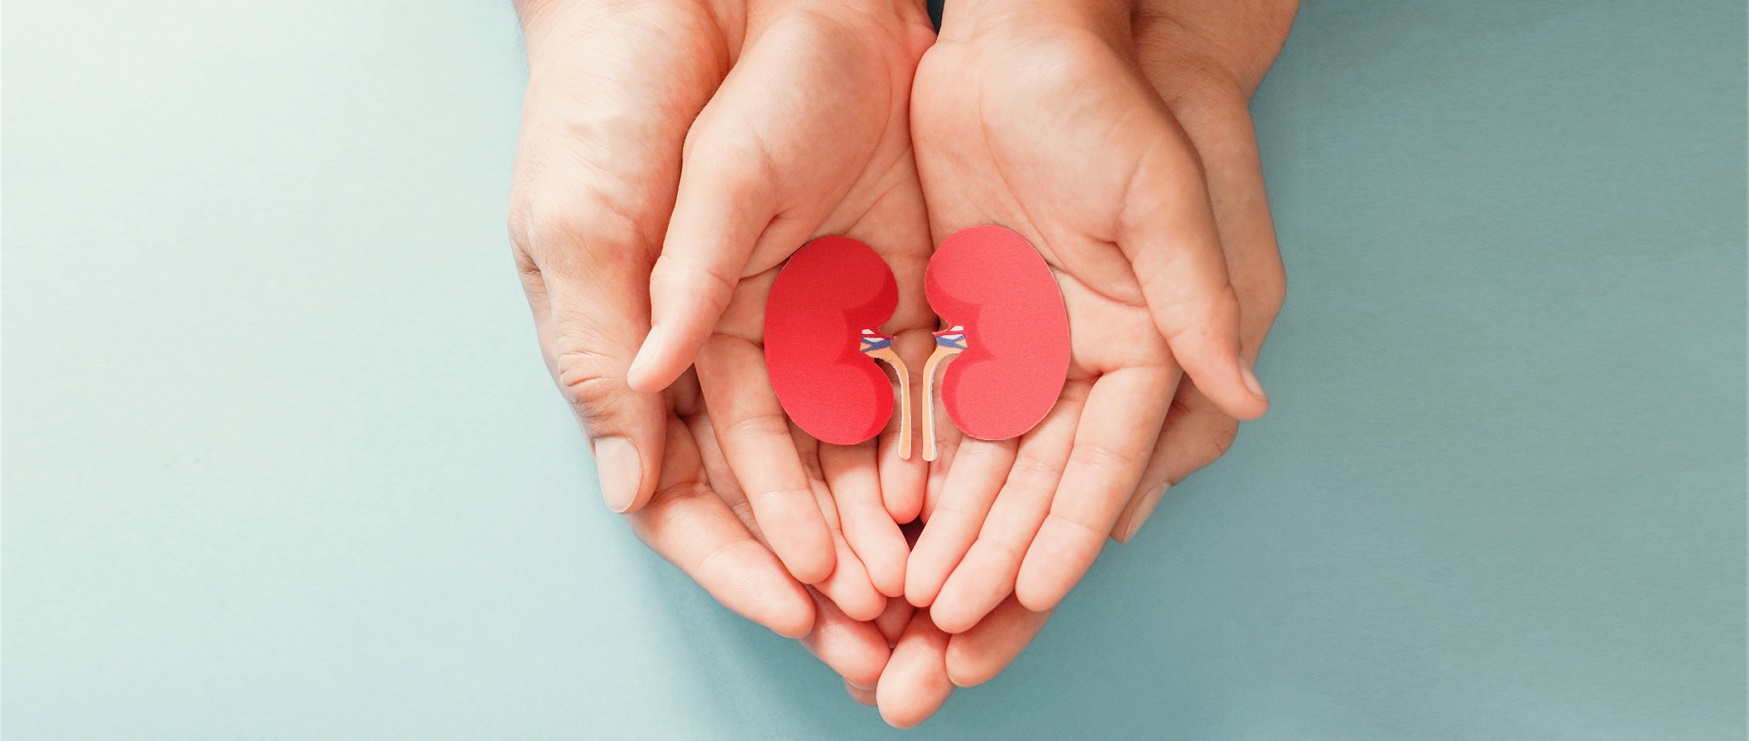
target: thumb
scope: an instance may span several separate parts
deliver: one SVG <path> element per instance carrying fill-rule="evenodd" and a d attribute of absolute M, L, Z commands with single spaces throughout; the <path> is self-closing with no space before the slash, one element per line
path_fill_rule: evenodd
<path fill-rule="evenodd" d="M 626 372 L 647 322 L 647 305 L 640 293 L 645 281 L 647 262 L 623 259 L 640 251 L 635 244 L 611 238 L 611 230 L 595 229 L 584 216 L 581 223 L 539 224 L 519 230 L 517 258 L 548 369 L 589 437 L 603 498 L 608 507 L 618 513 L 634 512 L 648 502 L 657 484 L 664 449 L 666 412 L 662 396 L 635 392 L 626 383 Z M 538 262 L 529 255 L 542 255 Z"/>
<path fill-rule="evenodd" d="M 756 137 L 741 136 L 715 125 L 708 105 L 689 138 L 675 203 L 660 256 L 649 279 L 652 326 L 630 370 L 629 381 L 638 391 L 653 392 L 667 387 L 691 364 L 730 303 L 755 244 L 772 223 L 775 206 L 770 184 L 776 181 Z"/>
<path fill-rule="evenodd" d="M 1130 259 L 1157 328 L 1165 338 L 1176 361 L 1199 388 L 1221 410 L 1238 419 L 1253 419 L 1265 413 L 1268 398 L 1241 352 L 1239 300 L 1228 276 L 1228 269 L 1199 160 L 1176 122 L 1162 115 L 1150 155 L 1137 164 L 1121 220 L 1119 246 Z"/>

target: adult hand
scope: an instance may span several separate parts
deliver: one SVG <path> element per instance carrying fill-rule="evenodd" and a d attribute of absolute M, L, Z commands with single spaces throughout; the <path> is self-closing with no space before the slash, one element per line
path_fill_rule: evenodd
<path fill-rule="evenodd" d="M 512 237 L 549 364 L 591 436 L 606 498 L 615 511 L 632 511 L 648 500 L 664 458 L 664 420 L 673 418 L 673 399 L 658 390 L 690 361 L 692 350 L 662 343 L 658 331 L 642 364 L 632 359 L 649 326 L 652 285 L 656 312 L 682 338 L 703 318 L 715 323 L 744 273 L 752 285 L 701 362 L 730 460 L 746 485 L 754 514 L 769 521 L 773 549 L 794 575 L 831 593 L 860 615 L 866 613 L 902 584 L 905 549 L 893 520 L 913 517 L 921 502 L 924 467 L 889 454 L 877 470 L 873 445 L 832 452 L 790 437 L 757 354 L 757 316 L 774 267 L 815 232 L 851 233 L 886 248 L 903 280 L 908 269 L 920 280 L 928 239 L 909 146 L 906 102 L 914 63 L 933 37 L 920 5 L 851 8 L 808 0 L 713 5 L 681 1 L 635 5 L 531 0 L 521 5 L 530 60 L 530 82 L 513 196 Z M 928 314 L 912 295 L 888 328 L 927 330 Z M 855 546 L 874 576 L 833 568 L 849 544 Z M 823 498 L 826 478 L 846 483 L 841 515 Z M 732 283 L 714 280 L 724 270 L 736 274 Z"/>
<path fill-rule="evenodd" d="M 1298 0 L 1156 0 L 1140 4 L 1133 22 L 1137 53 L 1143 72 L 1185 130 L 1202 164 L 1219 235 L 1240 307 L 1242 353 L 1253 364 L 1283 302 L 1286 282 L 1268 203 L 1255 131 L 1247 104 L 1282 48 L 1297 10 Z M 1216 460 L 1230 448 L 1237 434 L 1239 421 L 1223 412 L 1190 382 L 1179 386 L 1146 472 L 1111 535 L 1122 543 L 1134 537 L 1170 486 Z"/>
<path fill-rule="evenodd" d="M 743 20 L 733 6 L 712 7 L 690 2 L 641 5 L 528 0 L 517 5 L 524 25 L 530 76 L 513 183 L 510 233 L 544 358 L 591 439 L 606 501 L 613 510 L 631 513 L 632 528 L 652 548 L 685 571 L 725 606 L 785 636 L 845 635 L 842 613 L 816 602 L 711 488 L 693 428 L 705 421 L 696 379 L 690 377 L 660 395 L 639 394 L 626 387 L 625 374 L 648 322 L 647 285 L 678 185 L 682 146 L 689 125 L 727 72 Z M 815 640 L 827 655 L 840 656 L 841 641 Z"/>
<path fill-rule="evenodd" d="M 933 229 L 938 236 L 978 223 L 1002 223 L 1030 239 L 1057 272 L 1071 326 L 1071 361 L 1067 383 L 1049 416 L 1019 441 L 948 440 L 939 501 L 909 561 L 905 594 L 914 605 L 929 605 L 936 624 L 951 633 L 968 629 L 1012 592 L 1028 610 L 1050 610 L 1093 562 L 1141 478 L 1183 368 L 1224 412 L 1244 419 L 1260 415 L 1268 404 L 1240 349 L 1238 308 L 1195 151 L 1174 116 L 1134 64 L 1128 6 L 1036 1 L 956 7 L 919 68 L 914 94 L 914 133 Z"/>
<path fill-rule="evenodd" d="M 628 374 L 631 387 L 654 394 L 696 360 L 706 401 L 721 435 L 722 448 L 778 556 L 800 581 L 818 584 L 859 618 L 878 611 L 884 596 L 902 590 L 905 545 L 894 522 L 916 514 L 926 470 L 920 461 L 901 461 L 890 435 L 879 463 L 874 445 L 826 446 L 791 430 L 772 390 L 761 352 L 763 304 L 778 267 L 814 235 L 843 234 L 866 241 L 886 256 L 903 286 L 919 285 L 930 242 L 910 147 L 908 103 L 912 72 L 934 35 L 920 3 L 845 4 L 823 0 L 775 0 L 751 4 L 740 56 L 689 132 L 674 209 L 650 283 L 652 328 Z M 907 290 L 885 332 L 922 336 L 933 324 L 918 291 Z M 898 343 L 903 353 L 921 339 Z"/>
<path fill-rule="evenodd" d="M 634 392 L 625 383 L 626 371 L 649 323 L 647 286 L 678 187 L 682 145 L 690 124 L 728 70 L 740 20 L 729 5 L 719 9 L 684 1 L 638 5 L 567 0 L 521 0 L 518 4 L 529 62 L 529 79 L 513 177 L 508 231 L 547 366 L 590 437 L 605 503 L 616 512 L 634 511 L 650 500 L 664 467 L 668 427 L 676 422 L 672 397 Z"/>
<path fill-rule="evenodd" d="M 1248 359 L 1255 357 L 1281 305 L 1285 282 L 1268 209 L 1254 133 L 1246 105 L 1283 44 L 1298 5 L 1292 0 L 1205 0 L 1162 2 L 1145 2 L 1136 11 L 1133 31 L 1142 68 L 1151 86 L 1181 124 L 1205 169 L 1204 177 L 1241 314 L 1241 342 Z M 1047 621 L 1050 612 L 1029 611 L 1010 595 L 968 630 L 942 640 L 913 639 L 903 651 L 897 648 L 889 665 L 895 687 L 882 713 L 915 724 L 939 707 L 953 686 L 972 686 L 991 679 L 1017 657 Z M 1178 390 L 1150 462 L 1113 535 L 1123 541 L 1133 536 L 1169 482 L 1174 484 L 1219 456 L 1231 441 L 1238 425 L 1189 383 Z M 882 690 L 888 686 L 888 675 L 882 675 Z M 952 684 L 942 691 L 943 677 Z M 912 668 L 902 678 L 900 667 Z"/>

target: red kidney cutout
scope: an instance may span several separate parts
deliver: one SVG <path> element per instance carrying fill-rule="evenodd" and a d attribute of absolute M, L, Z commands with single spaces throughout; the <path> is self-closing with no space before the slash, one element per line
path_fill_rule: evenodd
<path fill-rule="evenodd" d="M 941 400 L 953 422 L 967 435 L 988 441 L 1016 437 L 1035 427 L 1054 405 L 1066 380 L 1070 359 L 1068 316 L 1059 286 L 1043 257 L 1018 233 L 998 225 L 968 228 L 947 238 L 931 258 L 925 279 L 927 300 L 949 329 L 937 333 L 939 346 L 946 347 L 960 334 L 964 348 L 945 368 L 941 384 Z"/>
<path fill-rule="evenodd" d="M 768 298 L 764 326 L 764 351 L 770 380 L 786 413 L 797 425 L 821 441 L 848 446 L 873 438 L 885 425 L 895 407 L 891 380 L 865 351 L 865 342 L 890 344 L 891 339 L 878 334 L 878 329 L 896 310 L 899 290 L 893 272 L 872 248 L 857 240 L 837 235 L 813 240 L 794 253 L 775 280 Z"/>

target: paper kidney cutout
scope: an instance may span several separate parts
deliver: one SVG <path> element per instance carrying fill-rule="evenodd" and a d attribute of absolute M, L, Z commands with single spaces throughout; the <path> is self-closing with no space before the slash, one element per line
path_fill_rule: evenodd
<path fill-rule="evenodd" d="M 937 348 L 925 367 L 924 458 L 934 461 L 935 379 L 941 368 L 940 403 L 962 432 L 978 439 L 999 440 L 1019 436 L 1037 425 L 1054 405 L 1065 381 L 1070 359 L 1067 310 L 1053 273 L 1038 252 L 1021 235 L 1000 226 L 981 226 L 957 232 L 941 244 L 930 261 L 925 280 L 926 299 L 949 327 L 936 333 Z M 852 238 L 834 236 L 815 239 L 798 250 L 776 277 L 765 308 L 764 343 L 767 370 L 782 407 L 797 425 L 821 441 L 848 446 L 871 439 L 885 426 L 895 405 L 891 383 L 875 360 L 891 363 L 900 382 L 900 455 L 910 457 L 909 377 L 889 338 L 877 330 L 897 308 L 898 286 L 891 270 L 872 248 Z"/>
<path fill-rule="evenodd" d="M 936 333 L 937 349 L 924 370 L 928 394 L 938 365 L 945 363 L 939 394 L 947 413 L 963 432 L 978 439 L 999 440 L 1019 436 L 1037 425 L 1054 405 L 1066 380 L 1071 352 L 1067 311 L 1054 275 L 1040 254 L 1019 233 L 994 225 L 965 229 L 947 238 L 929 261 L 925 282 L 927 300 L 949 328 Z M 933 405 L 926 402 L 924 440 L 925 458 L 933 460 Z"/>
<path fill-rule="evenodd" d="M 773 283 L 766 309 L 763 341 L 768 373 L 783 409 L 797 425 L 821 441 L 847 446 L 873 438 L 889 420 L 895 401 L 890 379 L 876 364 L 877 358 L 903 366 L 891 348 L 891 338 L 879 334 L 878 327 L 894 314 L 898 300 L 898 287 L 892 271 L 872 248 L 857 240 L 837 235 L 812 240 L 794 253 Z M 909 422 L 907 414 L 901 444 L 909 455 Z M 909 395 L 907 373 L 901 372 L 901 399 Z"/>

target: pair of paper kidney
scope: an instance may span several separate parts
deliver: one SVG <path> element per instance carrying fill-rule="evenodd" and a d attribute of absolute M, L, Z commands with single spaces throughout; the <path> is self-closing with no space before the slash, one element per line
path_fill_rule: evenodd
<path fill-rule="evenodd" d="M 1065 382 L 1070 359 L 1068 317 L 1060 289 L 1043 257 L 1019 234 L 999 226 L 980 226 L 957 232 L 944 241 L 931 258 L 925 277 L 925 297 L 947 327 L 935 333 L 936 347 L 924 368 L 923 437 L 924 458 L 934 460 L 936 376 L 940 370 L 940 401 L 948 416 L 965 434 L 988 441 L 1017 437 L 1038 424 L 1053 406 Z M 910 387 L 907 367 L 878 329 L 898 307 L 899 288 L 891 270 L 873 248 L 848 237 L 832 236 L 813 240 L 797 251 L 779 273 L 769 295 L 764 324 L 764 350 L 771 382 L 785 411 L 798 426 L 823 442 L 846 445 L 867 441 L 885 427 L 896 405 L 891 382 L 876 361 L 892 364 L 899 380 L 900 446 L 903 457 L 910 458 Z"/>

